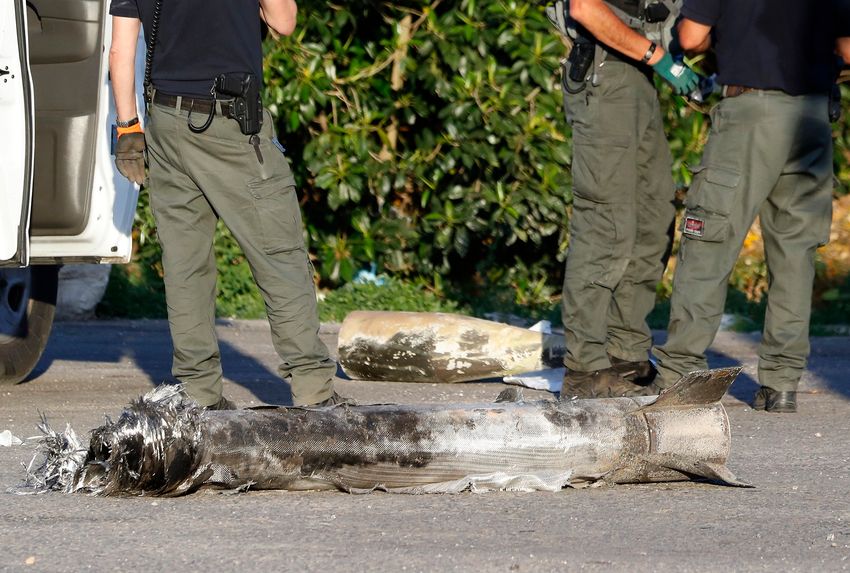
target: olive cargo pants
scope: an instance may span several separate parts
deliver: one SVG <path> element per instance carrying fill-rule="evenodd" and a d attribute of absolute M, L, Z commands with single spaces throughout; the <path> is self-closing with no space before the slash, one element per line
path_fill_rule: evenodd
<path fill-rule="evenodd" d="M 816 248 L 829 240 L 832 205 L 832 147 L 826 96 L 790 96 L 780 92 L 758 91 L 722 100 L 712 111 L 712 128 L 704 154 L 687 197 L 687 208 L 682 224 L 682 242 L 675 274 L 668 342 L 654 352 L 660 363 L 661 385 L 669 386 L 682 374 L 707 367 L 705 352 L 717 333 L 724 308 L 728 281 L 747 234 L 757 214 L 760 219 L 769 278 L 768 299 L 763 336 L 759 350 L 759 383 L 778 391 L 795 391 L 809 354 L 808 334 Z"/>
<path fill-rule="evenodd" d="M 264 300 L 275 350 L 281 359 L 280 376 L 290 379 L 293 401 L 297 406 L 316 403 L 331 397 L 336 367 L 318 336 L 319 326 L 312 272 L 303 239 L 302 221 L 293 178 L 287 159 L 276 146 L 272 118 L 266 111 L 259 146 L 262 162 L 235 120 L 216 115 L 209 129 L 200 134 L 192 133 L 187 126 L 187 112 L 155 104 L 151 106 L 147 134 L 150 169 L 150 199 L 163 252 L 163 263 L 169 323 L 173 342 L 173 375 L 184 384 L 188 394 L 204 407 L 217 403 L 222 393 L 222 372 L 219 349 L 214 329 L 217 273 L 213 245 L 216 222 L 220 216 L 243 250 Z M 205 118 L 196 113 L 192 117 L 194 124 L 201 124 Z"/>
<path fill-rule="evenodd" d="M 564 364 L 574 371 L 592 371 L 610 367 L 608 353 L 624 360 L 645 362 L 652 344 L 651 333 L 645 319 L 654 306 L 657 285 L 665 268 L 672 238 L 675 188 L 671 173 L 671 157 L 664 133 L 657 94 L 651 80 L 636 67 L 622 62 L 608 61 L 598 69 L 598 85 L 588 84 L 580 93 L 565 93 L 565 106 L 573 137 L 573 205 L 562 302 L 562 314 L 567 350 Z"/>

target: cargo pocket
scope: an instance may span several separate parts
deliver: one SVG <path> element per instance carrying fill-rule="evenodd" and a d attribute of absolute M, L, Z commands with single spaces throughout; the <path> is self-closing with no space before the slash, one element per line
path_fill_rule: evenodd
<path fill-rule="evenodd" d="M 571 168 L 574 194 L 597 203 L 612 203 L 618 198 L 621 188 L 612 181 L 617 175 L 624 176 L 633 173 L 633 169 L 624 169 L 621 160 L 628 150 L 630 141 L 628 136 L 606 135 L 591 137 L 579 131 L 573 131 L 573 159 Z"/>
<path fill-rule="evenodd" d="M 301 215 L 296 193 L 294 178 L 290 173 L 264 180 L 251 181 L 248 185 L 257 215 L 261 240 L 261 246 L 265 253 L 270 255 L 304 248 Z"/>
<path fill-rule="evenodd" d="M 736 203 L 741 173 L 733 169 L 710 166 L 700 166 L 694 170 L 695 177 L 686 197 L 686 210 L 679 227 L 683 237 L 709 242 L 722 242 L 729 237 L 729 216 Z"/>

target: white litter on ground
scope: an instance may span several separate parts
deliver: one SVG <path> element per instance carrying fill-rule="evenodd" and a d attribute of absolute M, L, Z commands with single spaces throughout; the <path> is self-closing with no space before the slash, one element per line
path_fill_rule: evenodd
<path fill-rule="evenodd" d="M 565 368 L 555 368 L 536 371 L 516 375 L 504 376 L 503 381 L 508 384 L 517 385 L 539 390 L 545 390 L 551 392 L 560 392 L 562 387 Z"/>
<path fill-rule="evenodd" d="M 13 435 L 10 430 L 6 430 L 0 433 L 0 446 L 7 447 L 15 446 L 23 444 L 22 440 Z"/>

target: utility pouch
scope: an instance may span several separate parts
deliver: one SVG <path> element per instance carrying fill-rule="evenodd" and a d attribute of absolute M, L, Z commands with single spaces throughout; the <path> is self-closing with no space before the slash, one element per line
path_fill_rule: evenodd
<path fill-rule="evenodd" d="M 232 73 L 219 75 L 215 81 L 215 92 L 217 96 L 225 96 L 234 100 L 231 111 L 231 117 L 239 123 L 241 132 L 245 135 L 253 135 L 260 132 L 262 125 L 262 104 L 259 91 L 259 83 L 254 75 L 250 73 Z"/>
<path fill-rule="evenodd" d="M 568 76 L 571 81 L 577 83 L 582 83 L 586 81 L 589 70 L 594 60 L 596 45 L 592 43 L 582 42 L 576 42 L 567 60 L 570 64 Z"/>
<path fill-rule="evenodd" d="M 671 13 L 670 7 L 662 2 L 653 2 L 645 7 L 644 12 L 644 20 L 648 23 L 652 24 L 662 22 L 668 19 Z"/>

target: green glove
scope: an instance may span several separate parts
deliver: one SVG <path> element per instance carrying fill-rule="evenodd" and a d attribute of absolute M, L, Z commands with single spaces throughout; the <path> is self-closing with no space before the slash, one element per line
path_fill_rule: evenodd
<path fill-rule="evenodd" d="M 146 144 L 143 132 L 135 132 L 120 135 L 115 148 L 115 164 L 121 174 L 131 181 L 141 185 L 145 179 L 145 158 Z"/>
<path fill-rule="evenodd" d="M 679 95 L 688 95 L 698 87 L 699 81 L 698 75 L 685 65 L 683 63 L 674 61 L 669 53 L 665 53 L 663 57 L 653 66 L 654 71 L 672 86 L 675 93 Z"/>

